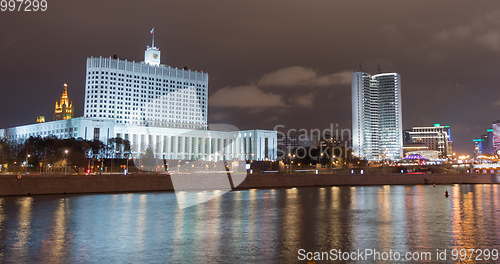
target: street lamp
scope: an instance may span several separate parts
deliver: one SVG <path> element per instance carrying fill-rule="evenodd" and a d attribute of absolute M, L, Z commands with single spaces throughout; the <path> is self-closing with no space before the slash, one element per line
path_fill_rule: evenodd
<path fill-rule="evenodd" d="M 32 156 L 29 154 L 27 154 L 25 162 L 26 174 L 28 171 L 29 158 Z"/>
<path fill-rule="evenodd" d="M 129 170 L 129 160 L 133 159 L 132 158 L 131 154 L 128 158 L 127 156 L 126 164 L 125 175 L 127 175 Z"/>
<path fill-rule="evenodd" d="M 64 150 L 65 160 L 65 167 L 64 171 L 66 175 L 67 173 L 67 165 L 68 167 L 67 162 L 67 156 L 69 152 L 69 150 L 67 149 Z"/>

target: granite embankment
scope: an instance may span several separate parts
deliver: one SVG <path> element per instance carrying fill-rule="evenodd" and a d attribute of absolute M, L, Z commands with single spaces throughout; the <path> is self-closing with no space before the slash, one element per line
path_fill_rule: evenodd
<path fill-rule="evenodd" d="M 179 190 L 178 186 L 173 184 L 170 176 L 163 174 L 140 174 L 124 175 L 115 174 L 111 175 L 24 175 L 20 179 L 14 175 L 0 175 L 0 196 L 17 195 L 62 194 L 91 193 L 138 192 L 167 191 Z M 375 174 L 365 175 L 319 174 L 300 173 L 291 175 L 285 174 L 253 174 L 246 177 L 240 177 L 240 181 L 232 179 L 236 185 L 241 182 L 235 189 L 269 188 L 311 187 L 316 186 L 350 186 L 373 185 L 405 185 L 428 184 L 498 184 L 500 180 L 500 175 L 454 174 L 387 174 L 379 175 Z M 211 179 L 206 182 L 216 182 L 223 188 L 228 185 L 227 174 L 203 175 L 204 179 Z M 199 185 L 196 177 L 182 176 L 190 189 L 210 189 L 214 186 L 207 187 Z M 179 180 L 175 180 L 176 185 Z"/>

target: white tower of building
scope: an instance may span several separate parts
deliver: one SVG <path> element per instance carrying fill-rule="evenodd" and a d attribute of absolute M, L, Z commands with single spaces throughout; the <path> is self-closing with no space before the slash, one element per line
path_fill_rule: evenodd
<path fill-rule="evenodd" d="M 160 51 L 155 45 L 154 39 L 155 29 L 153 29 L 155 28 L 151 29 L 150 33 L 152 36 L 152 45 L 147 47 L 145 51 L 145 60 L 144 58 L 145 63 L 149 64 L 150 65 L 160 65 Z"/>
<path fill-rule="evenodd" d="M 177 68 L 166 65 L 160 63 L 160 51 L 154 44 L 154 29 L 152 29 L 152 46 L 148 46 L 145 52 L 145 62 L 136 62 L 113 58 L 91 57 L 87 59 L 84 116 L 90 118 L 111 119 L 120 124 L 154 127 L 187 128 L 192 129 L 207 129 L 208 99 L 208 74 L 203 72 Z"/>
<path fill-rule="evenodd" d="M 399 73 L 384 73 L 373 75 L 362 72 L 354 72 L 352 82 L 352 117 L 353 155 L 368 160 L 397 160 L 402 158 L 402 125 L 401 102 L 401 82 Z"/>

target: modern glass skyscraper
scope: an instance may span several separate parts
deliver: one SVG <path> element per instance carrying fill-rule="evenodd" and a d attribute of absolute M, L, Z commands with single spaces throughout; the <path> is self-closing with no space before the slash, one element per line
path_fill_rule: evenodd
<path fill-rule="evenodd" d="M 402 158 L 402 125 L 401 102 L 401 82 L 399 73 L 382 73 L 373 75 L 363 72 L 354 72 L 352 80 L 352 117 L 353 155 L 370 161 L 389 160 L 397 160 Z"/>

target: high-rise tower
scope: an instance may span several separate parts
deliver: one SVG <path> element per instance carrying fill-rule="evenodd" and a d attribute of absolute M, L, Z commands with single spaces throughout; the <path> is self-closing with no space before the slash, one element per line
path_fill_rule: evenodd
<path fill-rule="evenodd" d="M 153 34 L 152 46 L 147 47 L 144 62 L 136 62 L 113 58 L 91 57 L 87 59 L 84 113 L 84 117 L 114 120 L 120 124 L 154 127 L 185 128 L 194 129 L 207 129 L 208 95 L 208 73 L 173 67 L 168 65 L 160 64 L 160 51 L 155 45 Z M 154 34 L 154 29 L 149 33 Z"/>
<path fill-rule="evenodd" d="M 352 127 L 353 155 L 364 159 L 376 161 L 381 160 L 397 160 L 402 158 L 402 125 L 401 102 L 401 82 L 399 73 L 382 73 L 373 75 L 363 72 L 354 72 L 352 82 Z"/>
<path fill-rule="evenodd" d="M 65 120 L 73 118 L 73 107 L 72 103 L 69 98 L 68 91 L 68 86 L 65 82 L 64 86 L 63 91 L 59 100 L 55 102 L 54 119 L 57 120 Z"/>

